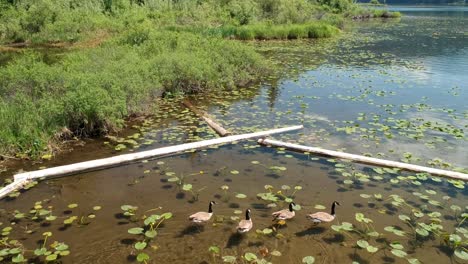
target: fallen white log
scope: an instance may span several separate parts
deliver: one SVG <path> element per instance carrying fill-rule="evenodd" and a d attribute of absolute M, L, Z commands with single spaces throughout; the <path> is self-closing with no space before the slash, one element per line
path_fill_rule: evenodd
<path fill-rule="evenodd" d="M 14 182 L 0 189 L 0 199 L 6 196 L 10 193 L 21 188 L 31 180 L 45 178 L 57 177 L 80 173 L 87 171 L 107 168 L 130 163 L 135 161 L 179 153 L 190 150 L 203 148 L 214 145 L 224 144 L 236 141 L 267 136 L 273 134 L 277 134 L 302 129 L 302 125 L 294 126 L 252 133 L 231 136 L 184 144 L 173 146 L 165 147 L 147 151 L 121 155 L 113 157 L 83 162 L 46 169 L 35 171 L 21 173 L 14 175 Z"/>
<path fill-rule="evenodd" d="M 399 162 L 392 161 L 368 157 L 364 156 L 329 150 L 290 143 L 275 140 L 267 139 L 259 139 L 257 143 L 264 145 L 268 145 L 278 147 L 282 147 L 293 150 L 312 153 L 339 158 L 372 165 L 379 166 L 395 168 L 399 168 L 405 170 L 417 172 L 424 172 L 429 173 L 433 175 L 445 176 L 446 177 L 468 181 L 468 174 L 463 173 L 427 167 Z"/>
<path fill-rule="evenodd" d="M 221 136 L 224 137 L 231 134 L 230 132 L 225 129 L 220 125 L 214 121 L 209 117 L 207 113 L 198 109 L 194 106 L 187 100 L 183 100 L 183 104 L 198 116 L 204 120 L 211 128 Z"/>
<path fill-rule="evenodd" d="M 30 180 L 24 179 L 20 179 L 22 180 L 15 181 L 0 189 L 0 199 L 8 195 L 12 192 L 19 189 L 24 187 L 29 181 Z"/>
<path fill-rule="evenodd" d="M 198 149 L 214 145 L 229 143 L 235 141 L 243 140 L 253 138 L 263 137 L 268 135 L 286 132 L 302 129 L 303 125 L 295 126 L 245 134 L 207 140 L 160 148 L 152 150 L 135 153 L 121 155 L 113 157 L 83 162 L 62 166 L 35 171 L 27 172 L 14 175 L 14 182 L 21 180 L 28 179 L 36 179 L 46 177 L 64 176 L 70 174 L 78 173 L 90 170 L 100 169 L 128 163 L 134 161 L 152 158 L 160 156 L 178 153 L 194 149 Z"/>

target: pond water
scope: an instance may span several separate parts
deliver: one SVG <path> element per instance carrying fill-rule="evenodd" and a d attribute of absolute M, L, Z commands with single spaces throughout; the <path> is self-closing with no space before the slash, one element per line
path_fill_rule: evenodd
<path fill-rule="evenodd" d="M 137 255 L 143 251 L 149 258 L 146 263 L 223 263 L 222 257 L 235 263 L 251 263 L 244 258 L 263 258 L 273 263 L 301 263 L 304 257 L 313 255 L 316 263 L 466 263 L 468 230 L 467 189 L 464 182 L 426 175 L 379 168 L 279 149 L 258 146 L 255 141 L 246 141 L 115 168 L 41 182 L 18 196 L 0 200 L 0 227 L 3 239 L 18 240 L 0 247 L 0 255 L 10 261 L 8 254 L 24 250 L 24 256 L 34 260 L 34 251 L 44 244 L 52 253 L 56 251 L 62 263 L 137 263 Z M 196 96 L 191 99 L 229 130 L 237 134 L 303 123 L 304 130 L 273 136 L 274 139 L 383 158 L 467 172 L 468 89 L 468 8 L 434 7 L 428 8 L 394 7 L 405 14 L 401 21 L 383 20 L 355 22 L 339 38 L 319 41 L 309 40 L 286 42 L 252 42 L 278 69 L 260 83 L 244 89 L 207 96 Z M 214 133 L 176 100 L 159 104 L 153 118 L 137 124 L 116 137 L 91 141 L 84 147 L 58 157 L 47 163 L 21 166 L 26 170 L 52 166 L 215 137 Z M 340 202 L 335 221 L 314 226 L 305 216 L 308 212 L 329 211 L 333 200 Z M 299 206 L 295 218 L 282 225 L 272 222 L 271 213 L 287 207 L 291 199 Z M 215 200 L 213 220 L 201 226 L 189 224 L 188 215 L 198 211 L 206 211 L 210 200 Z M 246 208 L 252 209 L 253 229 L 245 235 L 236 234 L 235 229 Z M 157 235 L 152 239 L 136 233 L 150 231 L 150 222 L 158 223 L 157 217 L 142 219 L 154 214 L 160 215 L 166 212 L 172 213 L 156 229 Z M 9 169 L 2 177 L 10 177 L 15 169 Z M 66 243 L 52 245 L 54 241 Z"/>

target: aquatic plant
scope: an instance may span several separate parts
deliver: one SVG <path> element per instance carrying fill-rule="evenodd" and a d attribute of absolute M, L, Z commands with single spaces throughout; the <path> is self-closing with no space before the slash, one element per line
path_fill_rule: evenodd
<path fill-rule="evenodd" d="M 28 257 L 35 258 L 47 262 L 55 261 L 70 254 L 69 246 L 62 242 L 55 241 L 47 246 L 47 241 L 49 237 L 52 237 L 52 232 L 45 232 L 42 234 L 44 238 L 40 247 L 34 250 L 29 250 L 24 247 L 24 245 L 17 240 L 11 240 L 8 236 L 12 230 L 12 227 L 4 227 L 2 231 L 0 242 L 0 261 L 9 260 L 13 263 L 22 263 L 28 261 Z M 32 252 L 34 254 L 31 256 L 27 256 Z"/>
<path fill-rule="evenodd" d="M 134 227 L 127 230 L 129 234 L 137 235 L 141 237 L 141 241 L 139 241 L 134 244 L 134 248 L 138 251 L 137 261 L 146 263 L 150 259 L 149 255 L 144 252 L 142 252 L 148 245 L 158 234 L 157 230 L 162 223 L 167 220 L 171 219 L 173 215 L 171 212 L 166 212 L 160 215 L 158 214 L 153 214 L 148 216 L 144 215 L 142 216 L 141 220 L 136 219 L 135 222 L 143 221 L 141 227 Z M 122 208 L 128 216 L 134 216 L 136 211 L 136 207 L 125 205 Z M 146 213 L 152 211 L 161 209 L 160 207 L 153 209 L 147 210 Z"/>

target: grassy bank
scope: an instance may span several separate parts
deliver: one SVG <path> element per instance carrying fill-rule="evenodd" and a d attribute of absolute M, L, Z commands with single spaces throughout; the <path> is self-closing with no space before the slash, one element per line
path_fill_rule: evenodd
<path fill-rule="evenodd" d="M 123 125 L 123 120 L 129 115 L 148 111 L 154 98 L 163 92 L 186 93 L 233 87 L 244 84 L 252 80 L 265 69 L 260 56 L 249 47 L 236 42 L 204 37 L 190 33 L 179 33 L 163 31 L 149 31 L 138 29 L 131 29 L 114 39 L 104 43 L 97 48 L 72 52 L 68 54 L 59 62 L 52 64 L 45 63 L 42 57 L 33 52 L 27 52 L 19 59 L 0 69 L 0 143 L 2 153 L 21 153 L 33 156 L 43 151 L 55 133 L 65 127 L 80 136 L 87 136 L 103 133 L 117 129 Z"/>
<path fill-rule="evenodd" d="M 36 156 L 49 148 L 54 138 L 60 140 L 61 131 L 70 131 L 77 136 L 92 136 L 116 130 L 123 126 L 125 117 L 137 113 L 148 113 L 154 98 L 164 93 L 185 93 L 204 92 L 241 86 L 255 79 L 268 68 L 265 61 L 247 44 L 229 39 L 253 40 L 312 38 L 330 37 L 338 32 L 337 28 L 343 25 L 344 14 L 356 6 L 349 0 L 320 1 L 298 0 L 180 0 L 176 1 L 158 0 L 17 0 L 0 2 L 0 43 L 11 44 L 69 47 L 74 47 L 57 61 L 50 62 L 34 51 L 29 50 L 7 65 L 0 68 L 0 153 L 17 154 L 21 156 Z"/>

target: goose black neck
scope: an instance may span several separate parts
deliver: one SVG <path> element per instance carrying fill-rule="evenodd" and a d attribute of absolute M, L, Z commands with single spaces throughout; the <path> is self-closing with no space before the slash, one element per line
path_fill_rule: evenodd
<path fill-rule="evenodd" d="M 331 215 L 333 215 L 334 217 L 335 213 L 335 208 L 336 204 L 335 201 L 332 205 L 331 210 Z"/>
<path fill-rule="evenodd" d="M 293 205 L 291 202 L 289 205 L 289 211 L 292 212 L 293 212 Z"/>
<path fill-rule="evenodd" d="M 213 212 L 212 209 L 212 203 L 210 203 L 209 206 L 208 213 L 212 213 Z"/>
<path fill-rule="evenodd" d="M 246 212 L 246 220 L 250 220 L 250 212 L 248 209 Z"/>

